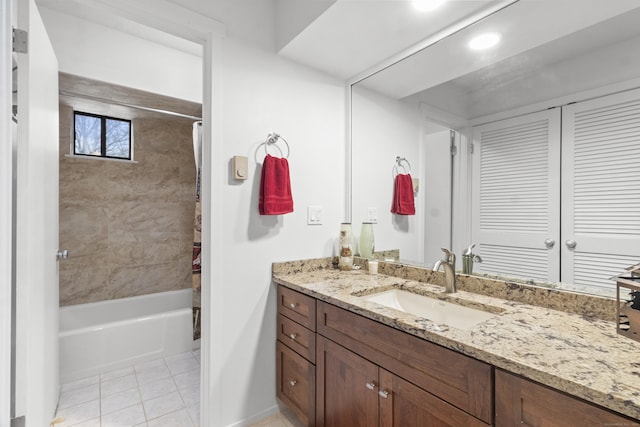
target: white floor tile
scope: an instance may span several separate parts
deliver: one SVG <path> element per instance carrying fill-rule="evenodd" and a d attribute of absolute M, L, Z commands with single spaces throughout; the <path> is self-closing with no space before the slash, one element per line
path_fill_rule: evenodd
<path fill-rule="evenodd" d="M 192 406 L 196 405 L 200 403 L 200 384 L 198 383 L 182 389 L 181 388 L 180 393 L 186 406 Z"/>
<path fill-rule="evenodd" d="M 102 415 L 102 427 L 131 427 L 145 422 L 145 414 L 142 405 L 136 405 L 110 414 Z"/>
<path fill-rule="evenodd" d="M 148 400 L 167 394 L 177 391 L 177 388 L 174 381 L 172 377 L 168 377 L 163 379 L 139 385 L 139 388 L 141 395 L 142 400 L 144 401 Z"/>
<path fill-rule="evenodd" d="M 100 380 L 99 376 L 94 376 L 86 378 L 66 383 L 62 385 L 61 390 L 63 392 L 85 387 L 91 385 L 95 384 L 99 384 L 99 380 Z"/>
<path fill-rule="evenodd" d="M 180 409 L 184 409 L 184 404 L 178 392 L 174 392 L 154 399 L 148 400 L 143 402 L 145 413 L 148 421 Z"/>
<path fill-rule="evenodd" d="M 193 424 L 189 415 L 185 409 L 177 411 L 167 414 L 163 416 L 149 421 L 148 424 L 149 427 L 193 427 Z"/>
<path fill-rule="evenodd" d="M 200 349 L 160 359 L 154 360 L 130 367 L 75 381 L 62 385 L 57 415 L 64 417 L 66 421 L 56 426 L 63 427 L 156 427 L 160 426 L 177 427 L 199 427 L 200 405 Z"/>
<path fill-rule="evenodd" d="M 99 399 L 100 393 L 99 384 L 97 383 L 85 387 L 62 391 L 60 395 L 58 406 L 61 409 L 73 406 L 94 400 Z"/>
<path fill-rule="evenodd" d="M 65 420 L 64 425 L 69 426 L 95 418 L 100 416 L 100 406 L 99 399 L 74 406 L 62 409 L 57 412 L 56 417 L 63 417 Z"/>
<path fill-rule="evenodd" d="M 187 406 L 187 410 L 195 427 L 199 427 L 200 425 L 200 405 L 199 403 L 193 406 Z"/>
<path fill-rule="evenodd" d="M 77 424 L 73 424 L 73 427 L 101 427 L 101 423 L 99 417 Z M 64 424 L 56 424 L 56 427 L 60 426 L 63 427 L 66 425 Z"/>
<path fill-rule="evenodd" d="M 118 411 L 131 406 L 138 405 L 141 403 L 140 393 L 137 388 L 131 389 L 105 396 L 101 400 L 101 412 L 103 415 Z"/>
<path fill-rule="evenodd" d="M 200 371 L 201 370 L 197 369 L 177 374 L 173 376 L 177 386 L 178 386 L 178 389 L 183 389 L 200 383 Z"/>
<path fill-rule="evenodd" d="M 111 380 L 117 378 L 133 374 L 134 370 L 132 366 L 121 369 L 101 374 L 100 378 L 102 382 Z"/>
<path fill-rule="evenodd" d="M 138 384 L 135 375 L 131 374 L 126 376 L 117 378 L 107 381 L 101 382 L 101 396 L 103 397 L 112 394 L 127 390 L 132 388 L 136 388 Z"/>
<path fill-rule="evenodd" d="M 165 358 L 165 361 L 172 375 L 174 375 L 191 370 L 198 369 L 200 365 L 192 355 L 191 352 L 189 352 Z"/>
<path fill-rule="evenodd" d="M 136 375 L 139 383 L 143 384 L 156 381 L 160 379 L 171 377 L 171 373 L 165 364 L 163 364 L 147 368 L 143 370 L 136 371 Z"/>

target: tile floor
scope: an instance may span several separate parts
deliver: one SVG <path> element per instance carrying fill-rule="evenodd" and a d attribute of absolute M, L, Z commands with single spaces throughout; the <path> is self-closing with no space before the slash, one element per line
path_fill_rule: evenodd
<path fill-rule="evenodd" d="M 56 417 L 64 417 L 64 421 L 54 427 L 157 427 L 161 426 L 174 427 L 199 427 L 200 395 L 200 351 L 196 350 L 141 364 L 62 385 Z"/>
<path fill-rule="evenodd" d="M 63 422 L 55 423 L 56 427 L 199 427 L 200 395 L 200 350 L 188 352 L 140 364 L 62 385 L 56 417 L 64 418 Z M 273 415 L 254 423 L 249 427 L 301 427 L 294 415 L 285 408 L 282 412 Z"/>

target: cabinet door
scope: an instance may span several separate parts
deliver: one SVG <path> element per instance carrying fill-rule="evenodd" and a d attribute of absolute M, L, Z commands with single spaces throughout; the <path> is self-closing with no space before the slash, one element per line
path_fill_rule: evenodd
<path fill-rule="evenodd" d="M 637 262 L 640 254 L 640 167 L 638 169 L 640 132 L 640 90 L 633 90 L 569 105 L 562 109 L 562 184 L 563 204 L 562 208 L 561 281 L 577 285 L 581 290 L 592 291 L 602 287 L 615 289 L 615 283 L 609 279 Z"/>
<path fill-rule="evenodd" d="M 374 427 L 378 425 L 378 367 L 374 364 L 333 342 L 318 335 L 317 350 L 317 382 L 316 403 L 317 426 L 332 427 Z"/>
<path fill-rule="evenodd" d="M 484 261 L 475 266 L 477 271 L 549 281 L 558 281 L 560 273 L 559 249 L 560 229 L 560 109 L 544 111 L 474 127 L 472 226 L 472 241 L 477 243 L 477 252 Z"/>
<path fill-rule="evenodd" d="M 296 414 L 305 426 L 312 426 L 315 418 L 314 406 L 315 400 L 315 366 L 280 342 L 276 341 L 277 357 L 276 381 L 277 385 L 276 395 L 281 400 Z"/>
<path fill-rule="evenodd" d="M 403 427 L 407 426 L 418 427 L 459 427 L 463 426 L 474 427 L 484 427 L 488 425 L 444 401 L 387 371 L 380 369 L 380 390 L 379 394 L 380 404 L 380 427 Z"/>
<path fill-rule="evenodd" d="M 495 374 L 496 404 L 495 427 L 511 427 L 515 426 L 534 427 L 573 427 L 596 426 L 640 426 L 638 423 L 550 388 L 535 383 L 506 372 L 497 369 Z"/>

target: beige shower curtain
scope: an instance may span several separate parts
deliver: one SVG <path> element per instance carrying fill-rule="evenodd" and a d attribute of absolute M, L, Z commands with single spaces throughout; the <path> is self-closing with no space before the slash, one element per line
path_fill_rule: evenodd
<path fill-rule="evenodd" d="M 193 340 L 200 339 L 201 300 L 201 225 L 202 221 L 200 195 L 201 154 L 202 138 L 202 122 L 195 122 L 193 125 L 193 138 L 194 156 L 196 168 L 196 182 L 194 232 L 194 237 L 192 263 L 193 313 Z"/>

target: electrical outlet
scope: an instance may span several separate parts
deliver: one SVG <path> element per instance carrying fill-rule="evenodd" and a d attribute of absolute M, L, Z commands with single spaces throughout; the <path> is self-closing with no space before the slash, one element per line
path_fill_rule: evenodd
<path fill-rule="evenodd" d="M 308 206 L 307 213 L 307 224 L 310 225 L 320 225 L 322 224 L 322 220 L 323 210 L 321 206 Z"/>

